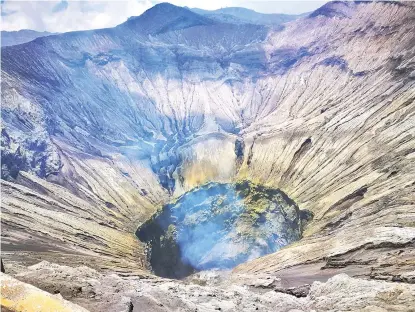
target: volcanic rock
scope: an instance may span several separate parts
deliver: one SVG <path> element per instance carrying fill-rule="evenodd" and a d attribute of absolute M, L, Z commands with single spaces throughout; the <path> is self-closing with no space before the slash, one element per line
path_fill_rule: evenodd
<path fill-rule="evenodd" d="M 124 283 L 124 275 L 151 275 L 145 247 L 134 232 L 162 206 L 207 183 L 234 183 L 244 180 L 286 193 L 301 211 L 310 211 L 314 217 L 304 227 L 302 239 L 271 254 L 240 265 L 234 269 L 229 279 L 264 274 L 280 279 L 284 288 L 312 285 L 307 300 L 273 291 L 266 295 L 251 294 L 245 288 L 218 290 L 206 292 L 217 296 L 197 300 L 197 293 L 205 294 L 206 288 L 172 281 L 154 285 L 140 300 L 144 308 L 161 310 L 174 307 L 236 309 L 359 310 L 404 309 L 413 303 L 413 273 L 415 269 L 415 131 L 414 127 L 415 101 L 415 5 L 411 2 L 330 2 L 312 14 L 275 28 L 262 25 L 225 23 L 170 4 L 159 4 L 141 15 L 113 28 L 46 36 L 24 44 L 2 48 L 1 64 L 2 104 L 2 169 L 1 192 L 2 257 L 11 273 L 16 274 L 43 260 L 75 267 L 86 265 L 107 277 Z M 104 281 L 87 296 L 92 297 L 100 291 L 105 294 L 115 290 Z M 137 302 L 117 297 L 113 300 L 135 310 Z M 84 297 L 84 307 L 104 311 L 103 302 L 87 304 Z M 352 277 L 387 281 L 368 281 Z M 183 300 L 176 293 L 187 294 Z"/>

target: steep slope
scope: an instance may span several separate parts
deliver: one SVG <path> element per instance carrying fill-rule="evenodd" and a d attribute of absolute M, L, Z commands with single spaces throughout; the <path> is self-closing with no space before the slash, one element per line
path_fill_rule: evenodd
<path fill-rule="evenodd" d="M 328 4 L 311 16 L 286 24 L 284 30 L 273 30 L 262 25 L 222 23 L 168 4 L 161 4 L 115 28 L 44 37 L 26 44 L 2 49 L 2 249 L 7 251 L 6 260 L 28 262 L 41 257 L 57 262 L 66 262 L 49 250 L 72 254 L 71 262 L 86 262 L 98 268 L 137 270 L 145 266 L 143 245 L 134 238 L 135 229 L 171 198 L 211 181 L 224 183 L 246 180 L 282 190 L 302 208 L 312 211 L 314 216 L 300 241 L 273 254 L 239 266 L 235 272 L 277 272 L 292 279 L 292 267 L 298 266 L 297 277 L 305 266 L 310 281 L 327 268 L 325 279 L 339 271 L 373 278 L 396 279 L 414 270 L 415 173 L 414 106 L 415 90 L 415 9 L 412 3 L 355 2 L 347 3 L 336 2 Z"/>
<path fill-rule="evenodd" d="M 1 47 L 15 45 L 24 43 L 29 42 L 37 38 L 51 35 L 54 33 L 46 32 L 40 32 L 32 30 L 24 29 L 25 30 L 13 31 L 1 31 Z"/>
<path fill-rule="evenodd" d="M 131 267 L 142 266 L 143 252 L 134 236 L 135 228 L 152 213 L 157 205 L 166 201 L 169 192 L 173 192 L 175 180 L 172 176 L 181 157 L 176 150 L 186 151 L 185 144 L 192 140 L 196 132 L 204 128 L 206 139 L 201 138 L 204 145 L 214 145 L 226 138 L 233 156 L 233 140 L 226 135 L 210 135 L 210 128 L 217 127 L 214 118 L 206 117 L 209 107 L 205 107 L 206 95 L 197 98 L 192 80 L 214 80 L 223 70 L 213 57 L 219 54 L 239 58 L 241 63 L 248 61 L 241 57 L 243 49 L 258 45 L 265 37 L 265 29 L 254 25 L 243 26 L 244 32 L 236 25 L 223 25 L 222 33 L 212 37 L 208 30 L 199 25 L 199 20 L 207 20 L 191 12 L 168 4 L 161 4 L 148 11 L 136 20 L 131 20 L 113 29 L 69 33 L 40 39 L 18 47 L 7 47 L 2 50 L 2 117 L 5 125 L 2 129 L 2 178 L 12 182 L 3 182 L 3 250 L 31 250 L 46 251 L 56 244 L 65 252 L 77 253 L 81 251 L 88 257 L 94 251 L 116 257 L 121 262 L 129 259 Z M 172 31 L 170 35 L 158 32 L 161 22 L 171 25 L 180 15 L 196 21 L 194 26 Z M 180 85 L 196 97 L 175 109 L 174 98 L 181 95 Z M 195 72 L 194 79 L 186 74 L 188 82 L 181 80 L 182 72 Z M 169 19 L 160 10 L 174 11 Z M 194 47 L 181 44 L 185 40 L 194 42 Z M 253 57 L 260 58 L 262 53 L 258 50 Z M 224 174 L 234 174 L 231 166 Z M 158 25 L 155 29 L 147 19 Z M 202 48 L 207 56 L 199 55 Z M 18 226 L 14 217 L 19 216 Z M 16 228 L 28 228 L 23 232 Z M 141 22 L 148 28 L 140 27 Z M 209 48 L 211 41 L 216 44 Z"/>
<path fill-rule="evenodd" d="M 277 184 L 295 199 L 300 207 L 309 207 L 315 214 L 314 222 L 301 242 L 276 254 L 242 266 L 240 270 L 276 272 L 285 266 L 308 262 L 313 264 L 303 270 L 312 275 L 319 269 L 345 268 L 361 272 L 356 274 L 382 278 L 400 279 L 395 270 L 413 270 L 411 263 L 414 253 L 413 205 L 414 187 L 413 147 L 414 101 L 414 86 L 413 47 L 407 34 L 413 32 L 414 8 L 405 4 L 383 4 L 377 7 L 372 4 L 332 3 L 318 11 L 331 12 L 328 17 L 316 13 L 303 25 L 295 25 L 285 33 L 277 34 L 270 39 L 271 50 L 290 42 L 293 34 L 303 34 L 295 40 L 303 45 L 317 41 L 321 50 L 334 49 L 334 53 L 309 67 L 309 76 L 295 71 L 285 84 L 285 88 L 291 84 L 299 89 L 295 94 L 288 94 L 277 111 L 261 121 L 261 125 L 249 130 L 262 135 L 260 140 L 252 138 L 253 144 L 250 171 L 267 173 L 263 178 Z M 310 36 L 306 29 L 322 29 L 324 24 L 324 32 Z M 318 82 L 318 86 L 310 90 L 308 81 Z M 403 27 L 402 20 L 407 23 L 408 29 L 399 35 Z M 282 119 L 281 113 L 285 105 L 287 120 Z M 362 19 L 360 26 L 353 17 L 357 15 Z M 278 162 L 272 161 L 269 156 L 272 151 L 278 155 L 272 155 Z M 389 13 L 387 18 L 380 12 L 383 8 Z M 341 33 L 337 32 L 340 24 L 345 28 Z M 374 14 L 378 17 L 373 22 L 369 14 Z M 296 148 L 288 139 L 298 142 Z M 405 8 L 410 15 L 402 14 Z M 301 133 L 307 133 L 307 140 Z M 272 146 L 278 146 L 277 152 Z M 290 115 L 297 118 L 291 120 Z"/>

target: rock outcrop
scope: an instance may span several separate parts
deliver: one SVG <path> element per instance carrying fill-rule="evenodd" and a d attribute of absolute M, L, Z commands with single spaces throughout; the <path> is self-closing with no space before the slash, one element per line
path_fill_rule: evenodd
<path fill-rule="evenodd" d="M 134 236 L 135 230 L 164 204 L 190 190 L 209 182 L 227 183 L 245 180 L 282 190 L 303 210 L 310 210 L 315 217 L 307 224 L 301 240 L 272 254 L 238 266 L 230 278 L 246 274 L 270 274 L 283 280 L 288 288 L 325 280 L 338 273 L 367 278 L 413 283 L 415 251 L 415 100 L 415 5 L 411 2 L 330 2 L 310 15 L 286 24 L 280 29 L 260 25 L 224 23 L 169 4 L 161 4 L 115 28 L 47 36 L 22 45 L 2 48 L 2 256 L 11 273 L 41 260 L 74 265 L 87 264 L 94 269 L 141 274 L 148 271 L 144 247 Z M 368 289 L 367 301 L 379 308 L 382 295 Z M 385 304 L 402 305 L 398 289 Z M 337 311 L 336 303 L 313 302 L 318 310 L 325 304 Z M 382 289 L 405 287 L 398 284 L 380 283 Z M 372 282 L 358 280 L 362 287 L 372 288 Z M 352 292 L 356 281 L 351 278 L 346 284 Z M 342 275 L 327 282 L 342 284 Z M 352 309 L 363 309 L 363 304 Z"/>
<path fill-rule="evenodd" d="M 415 285 L 394 283 L 381 281 L 368 281 L 349 277 L 345 274 L 336 275 L 324 283 L 314 282 L 304 296 L 298 297 L 283 293 L 278 286 L 279 281 L 274 281 L 274 285 L 267 284 L 265 275 L 255 285 L 243 283 L 235 284 L 227 282 L 218 282 L 211 284 L 205 280 L 209 284 L 201 285 L 181 281 L 156 278 L 146 278 L 135 276 L 122 276 L 114 274 L 105 275 L 86 267 L 71 268 L 45 262 L 41 262 L 16 276 L 23 281 L 36 284 L 52 293 L 59 293 L 62 297 L 70 298 L 75 303 L 91 311 L 118 311 L 122 312 L 141 311 L 277 311 L 285 312 L 338 311 L 408 311 L 415 305 Z"/>
<path fill-rule="evenodd" d="M 1 303 L 2 311 L 22 311 L 45 312 L 49 311 L 74 312 L 88 312 L 87 310 L 63 299 L 61 295 L 53 295 L 45 291 L 43 291 L 33 286 L 15 279 L 3 273 L 0 273 L 1 293 Z"/>

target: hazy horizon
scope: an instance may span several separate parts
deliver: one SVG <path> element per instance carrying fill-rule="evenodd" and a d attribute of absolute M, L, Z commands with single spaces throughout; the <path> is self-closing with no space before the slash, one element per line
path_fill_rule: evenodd
<path fill-rule="evenodd" d="M 186 0 L 159 1 L 145 0 L 127 0 L 97 1 L 93 0 L 81 1 L 17 1 L 5 0 L 1 2 L 1 31 L 16 31 L 24 29 L 28 29 L 37 31 L 62 32 L 103 28 L 115 26 L 125 21 L 132 16 L 138 16 L 148 9 L 159 3 L 168 2 L 178 6 L 208 10 L 214 10 L 229 7 L 240 7 L 250 9 L 260 13 L 265 13 L 298 14 L 313 11 L 328 1 L 256 1 L 226 0 L 221 1 L 215 0 L 209 2 L 198 0 L 194 1 Z"/>

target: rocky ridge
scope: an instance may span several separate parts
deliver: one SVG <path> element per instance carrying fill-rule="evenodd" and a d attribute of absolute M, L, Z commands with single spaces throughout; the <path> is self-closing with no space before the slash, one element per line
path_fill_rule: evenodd
<path fill-rule="evenodd" d="M 46 31 L 42 32 L 26 29 L 22 29 L 24 30 L 14 31 L 1 31 L 1 46 L 9 46 L 26 43 L 31 41 L 37 38 L 46 36 L 54 34 Z"/>
<path fill-rule="evenodd" d="M 249 23 L 253 24 L 266 25 L 279 26 L 283 24 L 309 14 L 305 13 L 300 15 L 278 14 L 266 14 L 257 12 L 249 9 L 238 7 L 226 7 L 221 9 L 213 10 L 204 10 L 196 8 L 189 9 L 197 13 L 203 15 L 215 20 L 224 22 L 240 24 L 244 24 Z"/>
<path fill-rule="evenodd" d="M 191 282 L 134 276 L 122 276 L 114 274 L 103 275 L 95 270 L 85 267 L 72 268 L 44 262 L 42 262 L 15 276 L 24 282 L 37 283 L 39 287 L 63 297 L 69 297 L 75 303 L 91 311 L 117 311 L 121 312 L 144 311 L 271 311 L 277 310 L 282 312 L 341 311 L 411 311 L 415 303 L 415 285 L 401 284 L 386 282 L 368 281 L 349 277 L 345 274 L 336 275 L 324 283 L 315 282 L 303 293 L 296 296 L 284 293 L 280 287 L 280 280 L 262 275 L 247 278 L 252 282 L 245 283 L 242 276 L 238 284 L 232 284 L 204 279 L 207 284 L 201 285 Z M 66 276 L 71 276 L 70 282 Z"/>

